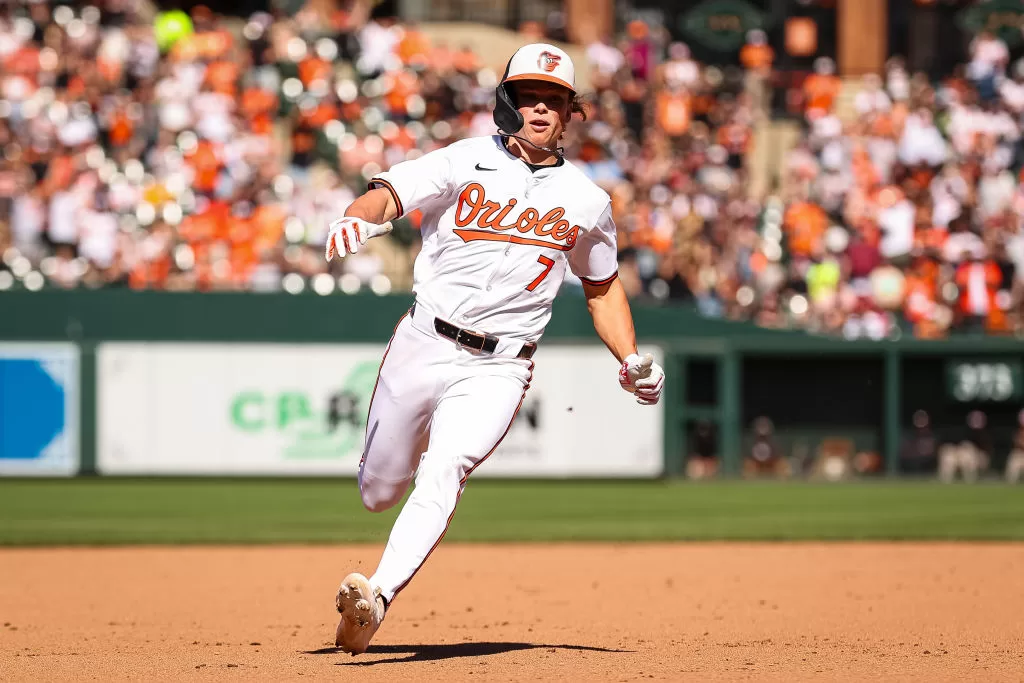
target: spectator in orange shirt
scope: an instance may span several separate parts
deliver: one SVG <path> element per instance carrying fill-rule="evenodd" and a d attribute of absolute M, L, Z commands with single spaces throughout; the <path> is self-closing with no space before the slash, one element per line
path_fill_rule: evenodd
<path fill-rule="evenodd" d="M 211 62 L 207 67 L 205 74 L 205 81 L 211 88 L 215 92 L 232 97 L 237 96 L 237 88 L 240 75 L 238 65 L 233 62 L 225 60 Z"/>
<path fill-rule="evenodd" d="M 307 89 L 316 81 L 323 81 L 328 84 L 332 71 L 331 63 L 319 57 L 315 52 L 311 52 L 298 64 L 297 68 L 299 79 Z"/>
<path fill-rule="evenodd" d="M 932 259 L 923 255 L 917 255 L 914 259 L 907 273 L 904 285 L 905 295 L 903 305 L 903 313 L 908 322 L 914 324 L 916 328 L 933 317 L 936 313 L 938 290 L 938 264 Z"/>
<path fill-rule="evenodd" d="M 765 32 L 761 30 L 752 30 L 747 33 L 747 41 L 740 53 L 740 60 L 745 69 L 765 77 L 770 73 L 775 54 L 773 48 L 769 45 Z"/>
<path fill-rule="evenodd" d="M 453 60 L 454 69 L 464 74 L 473 74 L 479 67 L 479 59 L 470 45 L 463 45 L 455 54 Z"/>
<path fill-rule="evenodd" d="M 828 226 L 828 218 L 824 210 L 816 204 L 808 200 L 794 202 L 787 208 L 783 221 L 783 226 L 788 236 L 788 248 L 791 253 L 804 258 L 808 258 L 819 249 L 823 235 Z"/>
<path fill-rule="evenodd" d="M 247 118 L 251 131 L 257 134 L 268 135 L 272 130 L 272 118 L 276 112 L 278 105 L 277 95 L 265 89 L 257 87 L 249 87 L 242 94 L 240 108 L 241 113 Z"/>
<path fill-rule="evenodd" d="M 834 101 L 841 88 L 841 81 L 835 74 L 835 63 L 829 58 L 820 56 L 815 62 L 814 73 L 805 80 L 803 86 L 803 91 L 805 103 L 805 114 L 810 120 L 819 115 L 831 113 L 834 105 Z"/>
<path fill-rule="evenodd" d="M 200 140 L 193 151 L 185 155 L 186 162 L 192 167 L 194 172 L 193 189 L 200 193 L 211 195 L 215 192 L 219 173 L 222 167 L 222 162 L 220 156 L 220 145 L 208 140 Z"/>
<path fill-rule="evenodd" d="M 983 332 L 994 312 L 997 316 L 996 293 L 1002 281 L 1002 273 L 994 260 L 982 257 L 978 252 L 964 252 L 964 260 L 956 270 L 955 281 L 960 291 L 960 313 L 964 318 L 966 328 Z"/>
<path fill-rule="evenodd" d="M 432 47 L 429 53 L 429 68 L 441 76 L 448 75 L 454 67 L 455 54 L 448 44 L 443 42 L 439 42 Z"/>
<path fill-rule="evenodd" d="M 388 75 L 391 82 L 391 90 L 383 97 L 391 115 L 399 118 L 406 115 L 409 97 L 418 93 L 420 86 L 419 78 L 410 70 L 404 70 Z"/>
<path fill-rule="evenodd" d="M 657 124 L 665 134 L 671 137 L 678 137 L 684 135 L 689 129 L 692 116 L 690 94 L 681 88 L 666 88 L 658 93 L 656 97 L 656 120 Z"/>
<path fill-rule="evenodd" d="M 417 69 L 423 69 L 430 63 L 431 45 L 427 35 L 414 24 L 410 24 L 405 27 L 404 36 L 396 48 L 396 52 L 404 65 Z"/>

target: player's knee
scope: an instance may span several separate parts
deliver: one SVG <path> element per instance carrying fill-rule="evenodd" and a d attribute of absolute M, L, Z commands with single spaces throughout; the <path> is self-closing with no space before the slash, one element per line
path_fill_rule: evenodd
<path fill-rule="evenodd" d="M 393 507 L 394 503 L 389 500 L 368 499 L 365 495 L 362 500 L 365 508 L 369 511 L 375 513 L 383 512 Z"/>
<path fill-rule="evenodd" d="M 416 487 L 431 485 L 443 489 L 462 486 L 461 485 L 468 471 L 468 466 L 464 458 L 436 457 L 432 458 L 428 453 L 416 474 Z"/>
<path fill-rule="evenodd" d="M 400 501 L 406 487 L 387 483 L 382 481 L 363 478 L 360 482 L 360 493 L 362 502 L 365 508 L 371 512 L 382 512 L 391 508 Z"/>
<path fill-rule="evenodd" d="M 401 496 L 387 495 L 391 492 L 385 492 L 384 496 L 379 491 L 361 490 L 361 491 L 361 499 L 365 508 L 371 512 L 382 512 L 391 508 L 398 502 Z"/>

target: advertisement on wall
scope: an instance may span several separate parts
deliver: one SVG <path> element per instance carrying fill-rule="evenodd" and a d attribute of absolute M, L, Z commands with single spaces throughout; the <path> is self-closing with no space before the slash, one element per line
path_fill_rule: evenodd
<path fill-rule="evenodd" d="M 11 344 L 0 344 L 0 476 L 72 476 L 79 470 L 79 437 L 78 426 L 79 404 L 78 380 L 79 376 L 79 353 L 74 344 L 35 343 Z"/>
<path fill-rule="evenodd" d="M 368 408 L 384 345 L 104 343 L 97 350 L 98 405 L 97 466 L 101 474 L 278 475 L 355 475 L 360 460 Z M 473 476 L 565 477 L 574 476 L 652 477 L 662 473 L 662 408 L 638 406 L 617 384 L 615 361 L 602 346 L 557 346 L 553 344 L 536 353 L 534 378 L 515 423 L 498 449 Z"/>

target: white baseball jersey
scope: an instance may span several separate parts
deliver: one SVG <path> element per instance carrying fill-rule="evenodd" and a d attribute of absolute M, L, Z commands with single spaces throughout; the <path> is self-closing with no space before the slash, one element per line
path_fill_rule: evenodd
<path fill-rule="evenodd" d="M 566 268 L 591 285 L 611 282 L 617 275 L 616 233 L 608 195 L 571 164 L 562 160 L 557 166 L 531 167 L 507 151 L 499 136 L 469 138 L 396 166 L 371 178 L 370 187 L 386 187 L 392 194 L 400 216 L 417 209 L 422 210 L 422 248 L 414 267 L 414 291 L 419 302 L 444 319 L 466 329 L 526 341 L 538 341 L 550 318 L 552 302 L 562 283 Z"/>

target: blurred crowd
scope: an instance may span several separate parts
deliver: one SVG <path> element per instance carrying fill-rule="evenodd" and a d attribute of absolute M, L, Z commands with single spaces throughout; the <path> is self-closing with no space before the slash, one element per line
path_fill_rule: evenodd
<path fill-rule="evenodd" d="M 740 55 L 744 71 L 701 65 L 689 59 L 685 45 L 669 44 L 645 97 L 649 127 L 642 131 L 640 153 L 622 155 L 626 179 L 608 190 L 621 200 L 619 214 L 626 269 L 635 264 L 634 295 L 693 301 L 704 315 L 753 321 L 765 327 L 798 328 L 848 338 L 944 337 L 958 331 L 1024 335 L 1024 186 L 1021 128 L 1024 112 L 1024 60 L 1012 63 L 1005 43 L 985 32 L 970 43 L 970 61 L 938 83 L 908 72 L 900 58 L 889 59 L 882 74 L 871 74 L 844 85 L 829 57 L 815 59 L 813 71 L 772 96 L 773 54 L 762 33 L 753 31 Z M 761 124 L 779 107 L 794 125 L 795 141 L 776 163 L 768 155 L 755 159 L 755 141 L 769 149 L 782 133 Z M 782 169 L 765 192 L 756 191 L 756 177 L 766 160 Z"/>
<path fill-rule="evenodd" d="M 1024 112 L 1024 60 L 1011 64 L 1006 45 L 992 34 L 982 33 L 970 45 L 971 61 L 935 84 L 921 74 L 909 74 L 900 58 L 888 60 L 884 74 L 864 76 L 843 118 L 836 109 L 839 86 L 832 63 L 823 59 L 804 86 L 803 136 L 785 160 L 784 178 L 766 235 L 776 237 L 788 268 L 770 268 L 755 279 L 783 280 L 781 300 L 789 298 L 788 315 L 817 330 L 877 338 L 906 333 L 925 338 L 941 338 L 958 329 L 997 334 L 1022 333 L 1024 294 L 1024 245 L 1021 123 Z M 777 298 L 754 315 L 767 325 L 776 320 Z"/>
<path fill-rule="evenodd" d="M 99 0 L 74 6 L 41 0 L 0 5 L 0 288 L 130 287 L 134 289 L 377 292 L 409 289 L 420 216 L 413 212 L 390 237 L 372 241 L 356 256 L 327 264 L 321 251 L 329 221 L 340 216 L 374 173 L 465 137 L 493 133 L 492 100 L 498 73 L 468 47 L 433 40 L 417 25 L 361 14 L 356 3 L 325 16 L 307 8 L 289 16 L 258 13 L 244 19 L 220 17 L 203 7 L 151 17 L 134 0 Z M 897 58 L 846 98 L 832 61 L 820 58 L 812 75 L 780 94 L 771 92 L 774 55 L 763 32 L 752 31 L 739 55 L 741 66 L 702 65 L 663 29 L 632 20 L 620 34 L 579 48 L 587 78 L 588 120 L 571 126 L 564 142 L 566 156 L 610 193 L 619 234 L 621 279 L 634 299 L 693 304 L 704 314 L 853 337 L 943 336 L 961 328 L 1008 334 L 1020 330 L 1024 264 L 1021 116 L 1024 112 L 1024 70 L 996 37 L 981 34 L 971 46 L 972 61 L 938 84 L 908 72 Z M 770 163 L 783 169 L 776 182 L 758 190 L 755 137 L 771 134 L 772 100 L 780 100 L 800 129 L 794 148 Z M 548 39 L 543 24 L 524 26 L 524 41 Z M 567 293 L 580 285 L 569 275 Z"/>
<path fill-rule="evenodd" d="M 133 0 L 105 0 L 77 9 L 46 1 L 0 5 L 0 225 L 0 289 L 117 286 L 138 289 L 354 292 L 366 287 L 380 294 L 410 285 L 416 222 L 390 240 L 377 240 L 359 256 L 328 265 L 322 256 L 328 222 L 340 216 L 376 171 L 477 133 L 496 80 L 492 71 L 481 71 L 476 55 L 464 49 L 429 44 L 416 28 L 341 10 L 326 17 L 308 10 L 283 18 L 257 12 L 246 20 L 219 17 L 202 7 L 147 17 Z"/>

